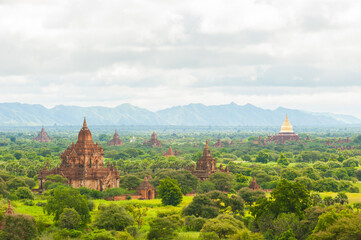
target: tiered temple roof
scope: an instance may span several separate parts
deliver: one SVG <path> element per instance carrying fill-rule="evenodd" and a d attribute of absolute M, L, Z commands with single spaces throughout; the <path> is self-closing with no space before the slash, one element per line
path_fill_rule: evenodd
<path fill-rule="evenodd" d="M 225 172 L 229 173 L 228 165 L 224 170 L 222 165 L 221 164 L 220 169 L 217 169 L 217 163 L 216 159 L 212 157 L 210 149 L 207 141 L 204 149 L 202 157 L 198 160 L 196 165 L 196 169 L 194 171 L 194 166 L 192 165 L 190 170 L 192 174 L 196 176 L 199 180 L 208 180 L 210 176 L 216 172 Z"/>
<path fill-rule="evenodd" d="M 47 134 L 44 128 L 44 126 L 42 126 L 42 128 L 37 137 L 33 138 L 34 141 L 37 141 L 42 143 L 46 142 L 45 143 L 52 141 L 51 140 Z"/>
<path fill-rule="evenodd" d="M 171 147 L 171 145 L 168 150 L 163 156 L 167 157 L 171 156 L 175 156 L 176 155 L 173 151 Z"/>
<path fill-rule="evenodd" d="M 249 186 L 250 189 L 255 190 L 260 190 L 261 189 L 260 185 L 256 182 L 256 180 L 254 176 L 253 179 Z"/>
<path fill-rule="evenodd" d="M 212 145 L 212 147 L 219 148 L 219 147 L 223 147 L 224 145 L 219 138 L 216 143 Z"/>
<path fill-rule="evenodd" d="M 84 187 L 95 189 L 101 191 L 105 190 L 107 188 L 119 187 L 119 172 L 112 166 L 104 167 L 103 158 L 104 154 L 103 147 L 93 142 L 91 133 L 87 126 L 86 120 L 84 120 L 83 126 L 78 135 L 78 140 L 76 144 L 72 143 L 71 147 L 68 147 L 61 155 L 61 166 L 49 171 L 45 166 L 44 169 L 40 170 L 38 175 L 39 185 L 39 191 L 43 190 L 46 176 L 54 174 L 58 174 L 68 179 L 68 184 L 75 188 Z"/>
<path fill-rule="evenodd" d="M 143 145 L 145 146 L 158 147 L 162 147 L 162 145 L 161 141 L 157 139 L 157 136 L 154 130 L 152 134 L 152 135 L 150 139 L 150 140 L 144 142 Z"/>
<path fill-rule="evenodd" d="M 113 136 L 113 137 L 114 138 L 107 142 L 108 147 L 109 146 L 116 146 L 123 145 L 123 141 L 122 140 L 121 141 L 117 132 L 117 130 L 115 130 L 115 132 Z"/>

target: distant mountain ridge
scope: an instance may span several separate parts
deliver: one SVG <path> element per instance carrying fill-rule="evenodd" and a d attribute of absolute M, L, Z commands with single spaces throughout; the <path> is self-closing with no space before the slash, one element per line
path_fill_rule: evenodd
<path fill-rule="evenodd" d="M 0 103 L 0 126 L 38 126 L 43 125 L 48 126 L 55 125 L 80 125 L 83 117 L 86 116 L 89 125 L 168 125 L 191 126 L 280 126 L 283 122 L 287 113 L 291 123 L 295 126 L 332 126 L 361 125 L 361 119 L 348 115 L 343 115 L 328 113 L 314 113 L 280 107 L 274 110 L 263 109 L 250 104 L 241 106 L 234 103 L 208 106 L 201 104 L 191 104 L 183 106 L 177 106 L 154 112 L 128 104 L 123 104 L 113 108 L 95 106 L 91 107 L 68 106 L 60 105 L 49 109 L 41 105 L 37 104 L 7 103 Z"/>

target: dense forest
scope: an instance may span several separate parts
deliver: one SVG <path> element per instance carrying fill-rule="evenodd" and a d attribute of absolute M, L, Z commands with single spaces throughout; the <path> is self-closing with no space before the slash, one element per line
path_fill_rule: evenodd
<path fill-rule="evenodd" d="M 104 147 L 104 164 L 114 165 L 120 171 L 120 187 L 101 192 L 85 188 L 73 189 L 66 184 L 67 180 L 58 175 L 47 176 L 46 191 L 38 195 L 37 173 L 45 166 L 50 169 L 60 164 L 60 154 L 77 139 L 77 132 L 72 129 L 49 132 L 52 141 L 48 143 L 33 142 L 34 132 L 26 130 L 0 132 L 0 178 L 1 210 L 0 217 L 3 224 L 0 239 L 205 239 L 360 239 L 361 177 L 361 136 L 344 129 L 318 130 L 301 135 L 301 141 L 295 142 L 258 144 L 254 142 L 267 130 L 243 131 L 232 129 L 208 129 L 185 131 L 171 128 L 159 131 L 158 139 L 162 141 L 162 147 L 143 146 L 143 142 L 150 137 L 151 131 L 142 130 L 132 134 L 127 131 L 120 131 L 120 137 L 125 143 L 121 146 L 106 146 L 113 134 L 100 129 L 94 132 L 92 139 Z M 230 173 L 218 172 L 212 175 L 209 180 L 200 181 L 186 169 L 200 158 L 207 139 L 218 165 L 228 166 Z M 157 198 L 152 200 L 105 201 L 107 197 L 133 193 L 145 177 L 152 176 L 149 182 L 156 188 Z M 8 205 L 9 199 L 16 215 L 3 217 Z M 248 189 L 253 177 L 261 187 L 261 191 Z M 177 156 L 163 157 L 169 147 L 178 152 Z M 223 147 L 211 147 L 219 139 L 223 142 Z M 340 138 L 344 140 L 350 135 L 350 142 L 337 142 Z"/>

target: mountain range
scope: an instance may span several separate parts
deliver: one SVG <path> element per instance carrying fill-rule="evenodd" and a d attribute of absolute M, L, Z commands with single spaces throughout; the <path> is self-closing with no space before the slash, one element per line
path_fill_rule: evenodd
<path fill-rule="evenodd" d="M 0 103 L 0 126 L 38 126 L 43 125 L 47 126 L 58 125 L 80 125 L 85 115 L 89 125 L 166 125 L 193 126 L 280 126 L 283 122 L 287 113 L 291 123 L 295 126 L 336 126 L 361 125 L 361 119 L 348 115 L 343 115 L 328 113 L 316 113 L 284 108 L 280 107 L 274 110 L 263 109 L 250 104 L 240 105 L 233 103 L 222 105 L 207 106 L 202 104 L 191 104 L 183 106 L 177 106 L 154 112 L 128 104 L 123 104 L 113 108 L 95 106 L 91 107 L 68 106 L 60 105 L 50 109 L 38 104 L 6 103 Z"/>

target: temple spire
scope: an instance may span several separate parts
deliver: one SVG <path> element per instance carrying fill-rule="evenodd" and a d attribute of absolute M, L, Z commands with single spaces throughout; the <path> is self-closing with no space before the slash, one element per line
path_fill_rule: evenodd
<path fill-rule="evenodd" d="M 86 116 L 85 118 L 84 116 L 83 128 L 87 128 Z"/>

